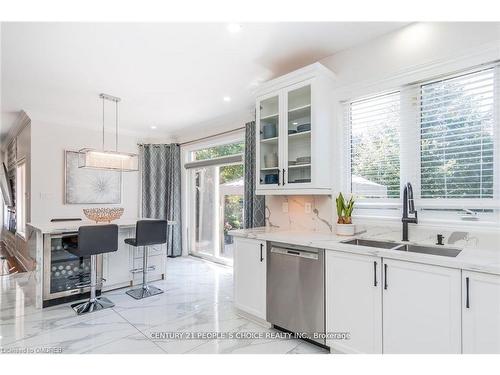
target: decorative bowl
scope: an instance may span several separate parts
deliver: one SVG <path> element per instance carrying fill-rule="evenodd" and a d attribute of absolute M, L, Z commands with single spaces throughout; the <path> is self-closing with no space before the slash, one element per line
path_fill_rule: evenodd
<path fill-rule="evenodd" d="M 89 209 L 83 209 L 84 214 L 88 219 L 96 222 L 97 223 L 102 222 L 106 222 L 110 223 L 111 221 L 119 219 L 123 214 L 125 208 L 91 208 Z"/>

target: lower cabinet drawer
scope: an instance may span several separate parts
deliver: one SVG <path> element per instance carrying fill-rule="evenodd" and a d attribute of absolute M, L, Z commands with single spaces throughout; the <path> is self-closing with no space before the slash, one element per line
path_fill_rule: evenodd
<path fill-rule="evenodd" d="M 147 281 L 153 281 L 157 280 L 162 279 L 164 273 L 165 263 L 165 256 L 161 255 L 148 256 L 148 269 L 149 271 L 147 277 Z M 142 270 L 143 266 L 143 262 L 142 258 L 134 259 L 132 272 L 133 282 L 134 285 L 141 284 L 143 279 L 143 274 Z"/>
<path fill-rule="evenodd" d="M 153 256 L 165 254 L 166 246 L 164 245 L 154 245 L 148 247 L 148 253 L 150 257 Z M 135 259 L 140 259 L 142 262 L 143 254 L 143 248 L 141 247 L 137 247 L 139 248 L 134 248 L 133 253 L 134 260 Z"/>

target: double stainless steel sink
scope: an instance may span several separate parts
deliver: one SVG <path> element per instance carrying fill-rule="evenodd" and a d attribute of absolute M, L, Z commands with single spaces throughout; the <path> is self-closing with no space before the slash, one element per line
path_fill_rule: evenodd
<path fill-rule="evenodd" d="M 400 251 L 405 251 L 409 252 L 427 254 L 450 257 L 455 257 L 459 255 L 462 250 L 454 248 L 449 248 L 442 246 L 427 246 L 412 244 L 406 244 L 397 242 L 389 241 L 383 241 L 366 239 L 356 238 L 351 240 L 341 241 L 341 243 L 359 246 L 363 246 L 393 250 Z"/>

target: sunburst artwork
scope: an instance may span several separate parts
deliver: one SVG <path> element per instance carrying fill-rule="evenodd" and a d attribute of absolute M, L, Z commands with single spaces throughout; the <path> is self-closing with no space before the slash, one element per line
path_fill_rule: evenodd
<path fill-rule="evenodd" d="M 81 168 L 78 165 L 79 153 L 74 151 L 65 151 L 65 204 L 117 204 L 121 203 L 121 173 L 116 171 L 111 171 Z"/>

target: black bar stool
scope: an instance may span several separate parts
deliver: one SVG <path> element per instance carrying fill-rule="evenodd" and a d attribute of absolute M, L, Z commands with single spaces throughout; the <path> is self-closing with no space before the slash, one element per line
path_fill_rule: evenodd
<path fill-rule="evenodd" d="M 83 226 L 79 227 L 78 236 L 78 248 L 68 248 L 68 251 L 79 257 L 86 257 L 90 256 L 91 261 L 90 278 L 90 284 L 81 285 L 81 287 L 90 286 L 90 300 L 74 304 L 70 306 L 80 315 L 108 308 L 115 306 L 110 300 L 105 297 L 96 297 L 97 277 L 97 256 L 101 256 L 105 253 L 117 251 L 118 247 L 118 226 L 114 224 L 104 225 Z M 103 281 L 99 280 L 99 285 Z"/>
<path fill-rule="evenodd" d="M 136 237 L 134 238 L 125 239 L 124 242 L 135 247 L 143 247 L 143 282 L 141 287 L 129 290 L 125 293 L 136 299 L 141 299 L 163 293 L 163 290 L 160 289 L 147 283 L 148 263 L 148 246 L 154 245 L 158 245 L 166 243 L 167 237 L 167 220 L 138 220 L 136 226 Z"/>

